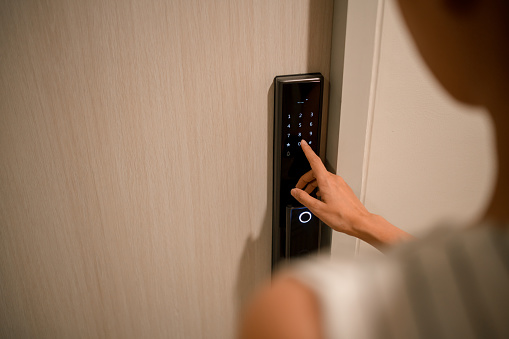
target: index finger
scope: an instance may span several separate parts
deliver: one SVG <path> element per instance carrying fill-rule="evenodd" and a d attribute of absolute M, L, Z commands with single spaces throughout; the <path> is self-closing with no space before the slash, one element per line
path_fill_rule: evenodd
<path fill-rule="evenodd" d="M 320 187 L 320 184 L 325 178 L 327 171 L 324 165 L 321 160 L 303 138 L 301 144 L 302 149 L 310 165 L 314 176 L 318 182 Z"/>

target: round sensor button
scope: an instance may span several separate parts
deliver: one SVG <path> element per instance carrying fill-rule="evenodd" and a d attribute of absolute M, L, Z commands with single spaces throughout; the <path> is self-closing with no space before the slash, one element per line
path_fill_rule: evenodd
<path fill-rule="evenodd" d="M 301 223 L 306 223 L 310 221 L 312 217 L 312 214 L 310 212 L 306 211 L 304 212 L 303 212 L 299 215 L 299 219 Z"/>

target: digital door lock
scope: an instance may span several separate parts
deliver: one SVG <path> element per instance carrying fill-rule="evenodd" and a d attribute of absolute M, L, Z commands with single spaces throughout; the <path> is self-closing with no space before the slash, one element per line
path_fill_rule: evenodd
<path fill-rule="evenodd" d="M 323 250 L 330 251 L 331 230 L 307 209 L 292 197 L 290 192 L 301 176 L 311 169 L 309 164 L 301 148 L 301 140 L 305 140 L 317 154 L 320 154 L 323 98 L 324 79 L 320 73 L 278 76 L 274 80 L 274 148 L 273 153 L 274 157 L 273 186 L 272 267 L 275 268 L 281 261 L 285 261 L 308 254 Z"/>

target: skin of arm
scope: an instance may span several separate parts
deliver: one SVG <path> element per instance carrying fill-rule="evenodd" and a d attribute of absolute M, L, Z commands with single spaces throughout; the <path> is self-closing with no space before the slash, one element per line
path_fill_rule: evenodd
<path fill-rule="evenodd" d="M 334 230 L 356 237 L 383 251 L 385 249 L 398 242 L 412 239 L 412 236 L 390 223 L 381 216 L 370 213 L 355 195 L 343 178 L 327 171 L 321 160 L 314 152 L 305 140 L 301 140 L 301 146 L 310 164 L 312 169 L 301 177 L 296 186 L 291 192 L 292 196 L 306 207 L 315 215 Z M 317 195 L 321 196 L 321 200 L 311 197 L 310 194 L 317 186 L 319 191 Z"/>

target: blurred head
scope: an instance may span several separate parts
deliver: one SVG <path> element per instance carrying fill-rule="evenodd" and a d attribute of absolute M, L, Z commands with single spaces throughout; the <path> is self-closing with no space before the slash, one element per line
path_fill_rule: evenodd
<path fill-rule="evenodd" d="M 496 105 L 501 100 L 509 101 L 509 96 L 505 93 L 509 86 L 509 0 L 398 0 L 404 18 L 418 48 L 425 61 L 438 80 L 451 95 L 462 102 L 487 106 Z"/>

